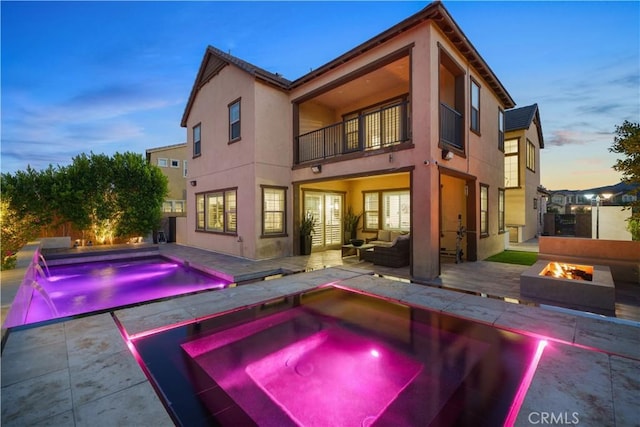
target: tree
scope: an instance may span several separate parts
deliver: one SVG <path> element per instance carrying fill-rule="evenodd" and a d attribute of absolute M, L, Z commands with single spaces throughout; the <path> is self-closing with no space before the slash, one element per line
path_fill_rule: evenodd
<path fill-rule="evenodd" d="M 624 155 L 625 157 L 621 159 L 617 159 L 613 169 L 622 173 L 624 182 L 631 184 L 635 184 L 635 188 L 632 192 L 637 198 L 640 194 L 640 124 L 630 122 L 625 120 L 622 125 L 616 127 L 613 147 L 608 148 L 610 152 Z M 640 240 L 639 232 L 640 226 L 640 200 L 631 203 L 632 211 L 632 215 L 629 220 L 628 229 L 632 232 L 634 240 Z"/>

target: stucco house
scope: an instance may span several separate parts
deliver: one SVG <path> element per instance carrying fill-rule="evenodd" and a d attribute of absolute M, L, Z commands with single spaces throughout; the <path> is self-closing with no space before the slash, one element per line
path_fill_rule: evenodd
<path fill-rule="evenodd" d="M 544 142 L 539 108 L 537 104 L 526 106 L 505 111 L 505 138 L 504 149 L 505 177 L 504 184 L 506 199 L 505 220 L 510 242 L 522 242 L 533 238 L 542 233 L 543 223 L 543 215 L 546 211 L 543 207 L 547 195 L 540 191 L 540 150 L 544 148 Z"/>
<path fill-rule="evenodd" d="M 186 183 L 188 155 L 187 146 L 186 142 L 172 145 L 146 149 L 146 159 L 148 163 L 159 167 L 162 172 L 168 179 L 168 194 L 163 204 L 163 213 L 177 213 L 182 214 L 186 212 Z"/>
<path fill-rule="evenodd" d="M 431 279 L 439 275 L 441 255 L 456 247 L 457 230 L 464 226 L 462 245 L 465 260 L 474 261 L 503 250 L 505 241 L 504 111 L 515 106 L 513 99 L 441 3 L 437 2 L 293 82 L 212 47 L 207 47 L 180 124 L 187 129 L 190 158 L 187 182 L 187 244 L 253 259 L 275 258 L 299 253 L 299 220 L 311 214 L 318 220 L 313 237 L 314 251 L 339 248 L 344 244 L 343 221 L 347 209 L 363 214 L 357 235 L 361 238 L 377 238 L 380 231 L 410 233 L 410 271 L 415 281 Z"/>

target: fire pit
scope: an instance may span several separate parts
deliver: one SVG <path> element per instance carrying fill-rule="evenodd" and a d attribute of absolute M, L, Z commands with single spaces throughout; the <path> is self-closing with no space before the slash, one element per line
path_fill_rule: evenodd
<path fill-rule="evenodd" d="M 615 314 L 615 288 L 609 267 L 596 265 L 592 266 L 575 264 L 559 261 L 540 260 L 520 275 L 520 291 L 522 296 L 530 298 L 538 302 L 558 305 L 570 308 L 610 315 Z"/>

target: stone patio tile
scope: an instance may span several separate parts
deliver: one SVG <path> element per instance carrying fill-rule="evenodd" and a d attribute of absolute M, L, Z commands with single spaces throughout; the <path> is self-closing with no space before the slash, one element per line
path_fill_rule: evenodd
<path fill-rule="evenodd" d="M 407 302 L 413 305 L 435 311 L 441 311 L 453 304 L 465 295 L 462 293 L 443 290 L 435 287 L 423 285 L 414 285 L 416 290 L 411 295 Z"/>
<path fill-rule="evenodd" d="M 336 283 L 337 285 L 358 290 L 388 297 L 393 299 L 400 300 L 401 296 L 409 294 L 409 284 L 405 283 L 401 283 L 400 287 L 393 285 L 401 282 L 396 282 L 391 280 L 371 275 L 363 275 L 344 279 Z M 389 287 L 388 288 L 385 293 L 385 287 Z"/>
<path fill-rule="evenodd" d="M 565 313 L 517 304 L 508 304 L 507 309 L 496 321 L 494 325 L 502 328 L 528 332 L 537 336 L 554 338 L 568 342 L 573 342 L 576 325 L 576 317 Z"/>
<path fill-rule="evenodd" d="M 76 338 L 87 333 L 96 334 L 104 330 L 108 330 L 112 329 L 115 323 L 112 317 L 109 313 L 102 313 L 102 314 L 85 317 L 64 322 L 65 333 L 67 338 Z"/>
<path fill-rule="evenodd" d="M 72 399 L 69 380 L 69 369 L 61 369 L 5 387 L 3 377 L 2 398 L 2 416 L 1 423 L 3 427 L 12 426 L 23 427 L 43 421 L 72 409 Z"/>
<path fill-rule="evenodd" d="M 56 324 L 48 325 L 30 329 L 15 331 L 11 331 L 8 336 L 5 346 L 2 353 L 3 358 L 14 353 L 18 353 L 46 345 L 57 343 L 64 343 L 66 338 L 63 324 L 58 323 Z"/>
<path fill-rule="evenodd" d="M 147 380 L 139 365 L 128 349 L 120 352 L 99 357 L 84 365 L 70 368 L 70 381 L 74 406 L 78 406 L 140 383 Z"/>
<path fill-rule="evenodd" d="M 443 311 L 459 316 L 492 324 L 508 309 L 508 303 L 500 300 L 472 295 L 463 295 L 463 296 L 444 308 Z"/>
<path fill-rule="evenodd" d="M 577 322 L 575 342 L 577 344 L 598 348 L 609 352 L 635 358 L 640 358 L 640 324 L 638 327 L 589 317 L 577 316 Z"/>
<path fill-rule="evenodd" d="M 67 347 L 64 341 L 60 342 L 44 339 L 39 342 L 50 343 L 37 346 L 28 346 L 24 349 L 20 347 L 19 343 L 15 343 L 9 354 L 6 350 L 2 355 L 1 368 L 2 391 L 4 387 L 13 384 L 49 373 L 68 368 L 67 351 Z M 32 330 L 13 333 L 9 339 L 18 337 L 20 333 L 33 331 Z M 11 345 L 8 341 L 7 348 Z M 35 341 L 28 340 L 33 344 Z"/>
<path fill-rule="evenodd" d="M 74 417 L 73 410 L 69 410 L 57 415 L 50 417 L 48 417 L 41 421 L 32 424 L 32 427 L 75 427 L 75 421 Z"/>
<path fill-rule="evenodd" d="M 146 381 L 131 387 L 76 407 L 74 409 L 75 418 L 77 427 L 96 427 L 111 426 L 115 427 L 126 426 L 151 426 L 156 427 L 173 426 L 174 424 L 149 383 Z"/>
<path fill-rule="evenodd" d="M 120 352 L 127 349 L 126 345 L 123 340 L 122 336 L 112 318 L 110 318 L 111 325 L 109 329 L 101 327 L 93 327 L 89 318 L 71 320 L 64 325 L 68 328 L 67 345 L 68 359 L 69 367 L 83 366 L 90 363 L 103 356 Z M 82 333 L 83 326 L 87 326 L 84 333 Z"/>
<path fill-rule="evenodd" d="M 132 335 L 149 330 L 190 320 L 194 318 L 193 314 L 184 308 L 180 308 L 167 311 L 160 311 L 157 313 L 146 314 L 137 312 L 137 308 L 126 309 L 115 312 L 115 315 L 121 323 L 129 335 Z"/>
<path fill-rule="evenodd" d="M 609 358 L 607 354 L 590 351 L 551 341 L 545 349 L 532 382 L 516 420 L 516 426 L 529 426 L 540 423 L 539 413 L 543 412 L 564 417 L 572 424 L 592 426 L 613 426 L 614 414 Z"/>
<path fill-rule="evenodd" d="M 640 401 L 640 361 L 614 356 L 610 356 L 612 384 L 613 388 L 613 399 L 615 411 L 616 427 L 638 426 L 639 420 L 638 413 L 638 405 Z"/>

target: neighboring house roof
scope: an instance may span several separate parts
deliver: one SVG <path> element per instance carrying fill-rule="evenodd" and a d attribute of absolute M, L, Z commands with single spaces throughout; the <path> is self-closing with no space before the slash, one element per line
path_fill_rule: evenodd
<path fill-rule="evenodd" d="M 544 148 L 544 143 L 538 105 L 535 104 L 505 111 L 505 132 L 529 129 L 534 120 L 537 124 L 538 138 L 539 138 L 540 148 Z"/>
<path fill-rule="evenodd" d="M 181 127 L 186 127 L 188 117 L 198 90 L 226 66 L 232 64 L 247 72 L 256 78 L 283 90 L 287 91 L 306 83 L 386 42 L 411 28 L 428 20 L 432 21 L 471 64 L 503 103 L 506 108 L 511 108 L 515 106 L 515 102 L 494 73 L 477 51 L 440 1 L 434 1 L 422 10 L 392 27 L 319 68 L 291 82 L 280 75 L 269 72 L 211 46 L 207 48 L 188 100 L 181 122 Z"/>
<path fill-rule="evenodd" d="M 159 147 L 157 147 L 146 149 L 146 153 L 148 154 L 152 153 L 157 152 L 168 150 L 182 147 L 186 147 L 187 143 L 185 142 L 183 143 L 182 143 L 170 145 Z"/>

